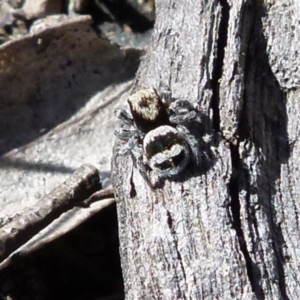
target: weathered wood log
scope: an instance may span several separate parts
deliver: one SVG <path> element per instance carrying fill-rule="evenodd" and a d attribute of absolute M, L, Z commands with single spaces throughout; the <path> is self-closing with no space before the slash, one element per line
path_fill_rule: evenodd
<path fill-rule="evenodd" d="M 82 202 L 92 195 L 94 193 L 102 188 L 98 170 L 93 166 L 89 164 L 85 164 L 76 170 L 68 180 L 67 180 L 41 200 L 36 206 L 23 212 L 22 215 L 18 215 L 11 219 L 5 220 L 0 219 L 0 262 L 19 247 L 26 242 L 55 219 L 68 210 Z"/>
<path fill-rule="evenodd" d="M 300 82 L 298 71 L 300 60 L 298 52 L 300 31 L 298 6 L 295 1 L 277 1 L 275 5 L 270 1 L 198 1 L 173 0 L 157 2 L 157 18 L 150 51 L 140 67 L 135 89 L 154 87 L 158 90 L 169 88 L 174 99 L 186 99 L 198 107 L 206 117 L 202 121 L 204 132 L 212 137 L 209 143 L 201 142 L 201 151 L 207 151 L 199 168 L 191 167 L 185 170 L 177 180 L 166 180 L 160 188 L 151 189 L 129 155 L 120 155 L 118 141 L 114 150 L 113 173 L 114 186 L 118 197 L 118 208 L 122 266 L 127 299 L 296 299 L 300 298 L 299 269 L 299 191 L 297 182 L 299 178 L 299 103 L 298 99 Z"/>

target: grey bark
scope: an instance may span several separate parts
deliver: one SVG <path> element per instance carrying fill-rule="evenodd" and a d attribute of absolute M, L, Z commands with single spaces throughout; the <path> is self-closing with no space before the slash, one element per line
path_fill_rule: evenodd
<path fill-rule="evenodd" d="M 299 268 L 299 191 L 297 181 L 299 177 L 299 103 L 298 98 L 300 81 L 298 67 L 300 63 L 299 53 L 300 13 L 297 1 L 201 1 L 170 0 L 157 2 L 157 17 L 151 47 L 139 70 L 136 89 L 147 87 L 170 87 L 173 97 L 187 99 L 198 106 L 207 117 L 202 121 L 206 133 L 212 136 L 208 167 L 200 170 L 187 170 L 180 180 L 174 181 L 166 180 L 163 187 L 152 191 L 137 170 L 129 156 L 120 156 L 115 146 L 113 166 L 114 186 L 118 196 L 118 208 L 122 266 L 127 299 L 300 299 Z"/>

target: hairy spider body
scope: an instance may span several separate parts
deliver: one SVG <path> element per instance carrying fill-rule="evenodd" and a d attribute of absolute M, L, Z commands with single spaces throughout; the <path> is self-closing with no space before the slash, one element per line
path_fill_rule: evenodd
<path fill-rule="evenodd" d="M 169 121 L 167 112 L 164 104 L 161 98 L 155 89 L 145 89 L 147 90 L 142 90 L 135 93 L 128 98 L 127 101 L 128 102 L 132 117 L 137 128 L 143 132 L 148 132 L 161 125 L 167 124 L 171 123 Z"/>
<path fill-rule="evenodd" d="M 199 144 L 195 136 L 191 134 L 188 128 L 190 124 L 198 120 L 198 113 L 188 101 L 178 100 L 168 103 L 164 102 L 155 89 L 147 89 L 138 92 L 130 96 L 127 101 L 129 106 L 130 112 L 123 109 L 117 109 L 115 113 L 117 117 L 121 120 L 121 124 L 120 128 L 116 130 L 115 134 L 123 143 L 119 151 L 121 155 L 128 153 L 132 155 L 138 169 L 147 182 L 150 182 L 148 174 L 150 168 L 160 178 L 170 178 L 175 177 L 185 169 L 190 161 L 193 161 L 196 165 L 200 165 L 200 157 Z"/>

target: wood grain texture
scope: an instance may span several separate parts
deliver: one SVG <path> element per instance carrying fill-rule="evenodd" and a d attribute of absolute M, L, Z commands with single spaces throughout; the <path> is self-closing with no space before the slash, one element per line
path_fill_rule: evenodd
<path fill-rule="evenodd" d="M 110 164 L 115 129 L 117 122 L 113 112 L 124 100 L 132 85 L 146 39 L 139 38 L 144 41 L 142 48 L 133 43 L 126 48 L 98 35 L 93 27 L 91 16 L 79 16 L 68 18 L 38 32 L 29 34 L 1 45 L 0 50 L 0 205 L 0 218 L 11 218 L 36 205 L 38 201 L 67 179 L 70 174 L 85 162 L 91 163 L 99 170 L 104 189 L 110 185 Z M 118 40 L 115 33 L 114 41 Z"/>
<path fill-rule="evenodd" d="M 26 211 L 23 211 L 21 215 L 17 215 L 13 218 L 0 219 L 0 259 L 1 261 L 36 234 L 43 228 L 48 225 L 62 214 L 87 198 L 102 188 L 98 170 L 90 164 L 85 164 L 75 171 L 69 179 L 67 180 L 41 200 L 36 206 Z"/>
<path fill-rule="evenodd" d="M 151 48 L 140 67 L 135 89 L 146 87 L 170 88 L 174 98 L 187 99 L 196 105 L 206 117 L 202 120 L 205 132 L 213 138 L 203 149 L 209 148 L 209 162 L 199 170 L 189 169 L 176 182 L 167 180 L 162 188 L 152 191 L 135 168 L 130 157 L 118 156 L 118 145 L 115 146 L 113 169 L 114 185 L 117 193 L 122 263 L 127 299 L 298 299 L 300 294 L 298 257 L 299 251 L 299 210 L 297 181 L 299 177 L 298 142 L 299 129 L 298 112 L 298 75 L 299 58 L 297 50 L 300 30 L 297 6 L 292 1 L 264 1 L 195 1 L 158 1 L 157 6 L 157 17 Z"/>

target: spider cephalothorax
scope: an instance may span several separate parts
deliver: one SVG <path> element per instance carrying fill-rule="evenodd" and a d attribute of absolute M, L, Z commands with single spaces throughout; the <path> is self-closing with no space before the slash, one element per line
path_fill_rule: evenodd
<path fill-rule="evenodd" d="M 194 122 L 199 122 L 199 114 L 195 108 L 187 101 L 181 100 L 167 101 L 162 97 L 160 97 L 156 90 L 153 88 L 139 91 L 135 93 L 128 98 L 129 111 L 122 109 L 116 109 L 116 115 L 121 121 L 121 127 L 115 131 L 117 136 L 123 142 L 119 151 L 120 154 L 131 153 L 137 166 L 144 178 L 149 182 L 149 171 L 154 171 L 159 178 L 174 178 L 185 169 L 190 161 L 194 162 L 196 166 L 200 164 L 200 155 L 199 144 L 195 136 L 190 133 L 189 126 Z"/>
<path fill-rule="evenodd" d="M 184 136 L 174 128 L 170 126 L 166 125 L 162 125 L 151 131 L 146 135 L 143 141 L 143 152 L 145 157 L 148 162 L 151 169 L 155 170 L 160 176 L 167 177 L 171 177 L 176 175 L 180 173 L 186 166 L 190 158 L 190 152 L 188 144 Z"/>

